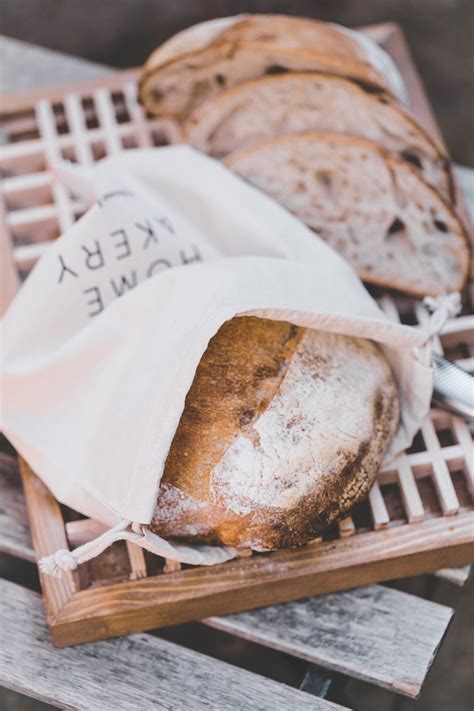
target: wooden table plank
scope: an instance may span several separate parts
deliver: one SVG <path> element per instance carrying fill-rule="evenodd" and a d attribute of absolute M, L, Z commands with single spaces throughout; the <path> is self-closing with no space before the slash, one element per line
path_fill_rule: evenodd
<path fill-rule="evenodd" d="M 29 529 L 28 518 L 24 497 L 19 476 L 17 461 L 14 457 L 0 452 L 0 489 L 2 503 L 0 507 L 0 551 L 28 560 L 34 561 L 35 557 Z"/>
<path fill-rule="evenodd" d="M 334 671 L 348 675 L 412 697 L 417 696 L 454 612 L 447 607 L 395 590 L 378 585 L 349 591 L 207 620 L 215 628 L 288 653 Z"/>
<path fill-rule="evenodd" d="M 463 587 L 467 581 L 471 573 L 471 565 L 467 565 L 457 568 L 447 568 L 439 570 L 434 573 L 435 576 L 444 580 L 458 587 Z"/>
<path fill-rule="evenodd" d="M 226 632 L 250 639 L 262 645 L 277 649 L 319 665 L 405 694 L 416 695 L 420 689 L 431 662 L 434 651 L 441 640 L 452 614 L 451 610 L 397 591 L 375 585 L 360 589 L 291 603 L 220 618 L 211 618 L 205 622 Z M 17 556 L 20 550 L 24 557 L 35 560 L 29 535 L 25 508 L 15 461 L 12 457 L 0 454 L 0 483 L 4 496 L 6 516 L 0 516 L 0 546 Z"/>
<path fill-rule="evenodd" d="M 48 87 L 55 84 L 61 84 L 74 81 L 93 79 L 106 76 L 113 71 L 110 67 L 68 55 L 59 52 L 1 35 L 0 42 L 2 49 L 2 64 L 4 69 L 1 73 L 0 80 L 0 93 L 28 90 L 33 88 Z"/>
<path fill-rule="evenodd" d="M 159 709 L 189 708 L 194 710 L 257 708 L 261 709 L 290 708 L 318 711 L 334 711 L 343 707 L 150 635 L 142 634 L 60 650 L 52 647 L 39 595 L 2 579 L 0 583 L 0 606 L 3 638 L 0 647 L 0 683 L 6 687 L 34 697 L 42 701 L 70 709 L 100 709 L 104 711 L 127 711 L 132 708 Z"/>

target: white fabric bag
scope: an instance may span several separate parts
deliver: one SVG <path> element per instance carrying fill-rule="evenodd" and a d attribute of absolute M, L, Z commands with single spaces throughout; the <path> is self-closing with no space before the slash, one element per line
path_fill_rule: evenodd
<path fill-rule="evenodd" d="M 397 378 L 401 404 L 401 422 L 388 456 L 392 457 L 409 445 L 429 407 L 432 388 L 428 332 L 388 321 L 348 264 L 288 212 L 215 161 L 183 146 L 129 151 L 106 158 L 90 170 L 61 166 L 58 176 L 94 205 L 76 224 L 50 246 L 25 283 L 4 318 L 3 432 L 60 502 L 113 528 L 94 541 L 71 552 L 61 551 L 43 561 L 43 569 L 52 574 L 71 569 L 119 539 L 131 540 L 159 555 L 189 563 L 212 564 L 235 556 L 230 547 L 173 544 L 152 533 L 147 526 L 151 521 L 166 457 L 200 358 L 219 327 L 234 315 L 252 314 L 339 333 L 369 338 L 381 344 Z"/>

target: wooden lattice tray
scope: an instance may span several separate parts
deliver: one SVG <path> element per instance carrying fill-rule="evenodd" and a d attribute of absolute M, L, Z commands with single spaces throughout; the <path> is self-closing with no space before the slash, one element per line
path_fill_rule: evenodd
<path fill-rule="evenodd" d="M 132 544 L 119 542 L 99 557 L 60 579 L 42 576 L 46 612 L 54 643 L 61 646 L 237 611 L 472 562 L 474 558 L 473 455 L 470 429 L 461 418 L 433 409 L 409 451 L 400 456 L 392 468 L 382 471 L 366 502 L 319 539 L 302 548 L 258 555 L 243 551 L 240 558 L 211 568 L 182 565 L 153 556 Z M 87 165 L 112 152 L 131 147 L 160 145 L 173 139 L 172 126 L 145 116 L 136 99 L 136 71 L 118 73 L 98 81 L 5 97 L 1 117 L 4 213 L 0 225 L 2 232 L 2 309 L 8 304 L 22 280 L 48 244 L 77 219 L 85 209 L 48 173 L 48 165 L 63 157 Z M 89 541 L 103 530 L 101 525 L 60 506 L 24 461 L 20 463 L 35 550 L 38 557 Z M 396 25 L 375 26 L 365 30 L 392 54 L 406 81 L 413 110 L 429 130 L 439 133 L 403 37 Z M 438 349 L 465 369 L 474 372 L 474 318 L 465 309 L 465 314 L 448 322 L 439 340 Z M 428 317 L 422 303 L 385 294 L 380 296 L 380 304 L 389 315 L 410 324 L 421 323 Z"/>

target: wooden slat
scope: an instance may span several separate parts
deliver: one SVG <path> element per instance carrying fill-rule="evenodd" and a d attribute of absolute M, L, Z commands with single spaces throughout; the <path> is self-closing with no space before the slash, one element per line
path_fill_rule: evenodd
<path fill-rule="evenodd" d="M 386 528 L 388 525 L 390 520 L 389 516 L 378 481 L 376 481 L 373 486 L 369 494 L 369 503 L 374 523 L 375 530 Z"/>
<path fill-rule="evenodd" d="M 471 496 L 474 497 L 474 445 L 468 425 L 461 418 L 452 416 L 452 422 L 453 430 L 461 448 L 464 456 L 464 468 L 469 491 Z"/>
<path fill-rule="evenodd" d="M 206 620 L 215 628 L 296 656 L 318 665 L 386 688 L 415 698 L 419 693 L 436 651 L 441 642 L 453 613 L 452 609 L 388 588 L 372 586 L 347 592 L 307 600 L 302 603 L 294 602 L 239 614 Z"/>
<path fill-rule="evenodd" d="M 147 570 L 143 548 L 140 547 L 128 541 L 127 540 L 126 545 L 130 566 L 130 580 L 136 580 L 142 578 L 146 578 L 147 574 Z"/>
<path fill-rule="evenodd" d="M 57 141 L 58 137 L 54 115 L 51 103 L 48 100 L 44 99 L 39 101 L 36 107 L 36 115 L 38 126 L 43 143 L 45 152 L 45 156 L 50 166 L 63 159 Z M 75 222 L 74 212 L 69 199 L 67 192 L 63 186 L 55 182 L 52 185 L 53 198 L 57 208 L 59 226 L 61 233 L 66 231 Z"/>
<path fill-rule="evenodd" d="M 82 106 L 80 96 L 76 93 L 69 93 L 66 97 L 64 103 L 66 114 L 73 139 L 76 153 L 76 157 L 79 163 L 86 166 L 92 165 L 94 161 L 93 154 L 87 130 L 85 113 Z"/>
<path fill-rule="evenodd" d="M 20 165 L 24 165 L 27 160 L 35 159 L 34 164 L 41 164 L 45 147 L 43 139 L 32 139 L 0 146 L 0 162 L 4 168 L 14 168 Z M 161 132 L 174 143 L 180 136 L 178 129 L 172 122 L 164 119 L 147 119 L 147 126 L 150 131 Z M 127 122 L 117 125 L 116 130 L 117 134 L 123 139 L 134 137 L 136 128 L 134 122 Z M 106 140 L 107 134 L 102 127 L 87 129 L 87 136 L 90 143 L 97 143 Z M 72 134 L 59 134 L 56 140 L 58 148 L 66 150 L 74 147 L 76 137 Z"/>
<path fill-rule="evenodd" d="M 433 471 L 433 480 L 440 502 L 444 515 L 451 515 L 459 512 L 459 502 L 450 475 L 447 465 L 442 455 L 442 450 L 432 421 L 428 416 L 423 423 L 421 429 L 425 443 L 431 455 Z"/>
<path fill-rule="evenodd" d="M 19 209 L 9 213 L 6 221 L 8 226 L 17 233 L 22 228 L 34 229 L 39 223 L 47 221 L 54 221 L 58 220 L 61 214 L 56 205 L 49 204 L 34 207 Z M 79 201 L 71 200 L 67 208 L 71 210 L 74 214 L 85 209 L 85 205 Z M 28 249 L 29 245 L 25 245 L 24 249 Z M 14 250 L 14 256 L 16 260 L 17 258 Z"/>
<path fill-rule="evenodd" d="M 474 316 L 470 315 L 466 315 L 464 316 L 460 316 L 448 320 L 443 327 L 441 334 L 442 340 L 448 343 L 452 343 L 453 339 L 449 336 L 455 335 L 454 343 L 457 339 L 459 334 L 471 334 L 474 328 Z M 471 179 L 474 183 L 474 169 L 471 176 Z"/>
<path fill-rule="evenodd" d="M 142 147 L 148 147 L 153 145 L 150 137 L 148 125 L 142 108 L 137 100 L 137 87 L 135 82 L 126 82 L 123 90 L 127 108 L 130 116 L 134 124 L 139 146 Z"/>
<path fill-rule="evenodd" d="M 378 301 L 380 307 L 385 313 L 389 318 L 395 322 L 400 322 L 400 316 L 396 305 L 392 297 L 385 293 Z"/>
<path fill-rule="evenodd" d="M 433 459 L 430 451 L 422 451 L 406 455 L 412 469 L 416 468 L 414 474 L 415 478 L 419 478 L 421 470 L 421 476 L 426 476 L 429 469 L 423 469 L 425 466 L 429 468 L 431 466 Z M 447 462 L 452 462 L 456 460 L 464 461 L 464 449 L 458 444 L 443 447 L 440 451 L 440 456 Z M 380 472 L 378 479 L 381 484 L 390 483 L 396 480 L 396 475 L 393 475 L 393 472 L 397 472 L 393 465 L 387 469 Z M 469 441 L 469 449 L 471 445 Z"/>
<path fill-rule="evenodd" d="M 425 512 L 411 467 L 410 462 L 406 454 L 402 453 L 397 459 L 397 465 L 400 488 L 404 505 L 408 520 L 410 523 L 423 520 Z"/>
<path fill-rule="evenodd" d="M 40 139 L 33 139 L 9 144 L 0 145 L 0 163 L 3 169 L 14 168 L 22 164 L 24 160 L 36 157 L 39 159 L 43 156 L 43 141 Z M 42 164 L 41 160 L 37 161 Z"/>
<path fill-rule="evenodd" d="M 341 707 L 287 686 L 161 639 L 143 634 L 58 651 L 52 647 L 39 596 L 3 579 L 0 583 L 0 598 L 2 626 L 2 643 L 0 647 L 0 683 L 6 687 L 34 697 L 44 702 L 70 709 L 113 711 L 136 709 L 167 709 L 188 708 L 194 711 L 253 708 L 274 710 L 280 708 L 320 711 L 335 711 Z"/>
<path fill-rule="evenodd" d="M 105 132 L 105 143 L 108 153 L 112 154 L 122 150 L 123 146 L 118 133 L 118 126 L 115 117 L 114 107 L 108 89 L 104 88 L 99 88 L 94 94 L 98 117 L 101 124 Z"/>
<path fill-rule="evenodd" d="M 346 537 L 350 536 L 355 535 L 356 531 L 355 525 L 353 520 L 351 516 L 347 516 L 338 523 L 339 536 Z"/>
<path fill-rule="evenodd" d="M 24 175 L 4 178 L 2 182 L 2 187 L 4 195 L 9 198 L 15 197 L 23 193 L 28 193 L 37 191 L 41 189 L 48 188 L 52 182 L 52 177 L 50 173 L 42 172 L 35 172 Z"/>
<path fill-rule="evenodd" d="M 34 262 L 42 256 L 49 246 L 49 242 L 42 242 L 35 244 L 30 244 L 14 248 L 13 253 L 13 257 L 16 264 L 21 266 L 27 264 Z"/>
<path fill-rule="evenodd" d="M 175 572 L 181 570 L 182 566 L 180 562 L 175 560 L 169 559 L 165 559 L 165 563 L 163 568 L 163 572 L 166 573 L 170 573 Z"/>
<path fill-rule="evenodd" d="M 81 519 L 68 522 L 65 525 L 68 541 L 71 548 L 75 548 L 86 543 L 103 534 L 107 529 L 105 525 L 91 519 Z"/>

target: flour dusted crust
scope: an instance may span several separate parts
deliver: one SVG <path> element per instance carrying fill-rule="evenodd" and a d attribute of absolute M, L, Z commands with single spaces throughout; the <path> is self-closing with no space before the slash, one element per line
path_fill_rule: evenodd
<path fill-rule="evenodd" d="M 240 175 L 278 201 L 313 229 L 352 264 L 363 281 L 417 295 L 437 295 L 462 289 L 466 281 L 469 263 L 469 250 L 466 230 L 459 217 L 443 198 L 407 163 L 389 155 L 372 141 L 331 133 L 301 132 L 278 137 L 235 152 L 224 161 Z"/>
<path fill-rule="evenodd" d="M 296 327 L 288 323 L 241 316 L 224 324 L 211 342 L 199 366 L 168 456 L 151 527 L 156 533 L 171 539 L 248 547 L 263 550 L 302 545 L 343 515 L 369 491 L 398 423 L 398 397 L 390 368 L 377 346 L 370 341 Z"/>
<path fill-rule="evenodd" d="M 374 141 L 390 152 L 414 165 L 433 186 L 449 199 L 453 198 L 452 178 L 448 158 L 443 147 L 428 135 L 420 125 L 399 104 L 386 94 L 374 94 L 353 81 L 332 75 L 315 72 L 298 73 L 292 72 L 243 83 L 224 91 L 202 104 L 188 116 L 183 125 L 183 141 L 217 158 L 221 158 L 234 151 L 280 135 L 303 131 L 327 131 L 366 138 Z"/>
<path fill-rule="evenodd" d="M 337 25 L 301 18 L 278 15 L 239 15 L 234 17 L 215 20 L 191 27 L 177 34 L 154 52 L 145 64 L 140 83 L 139 95 L 147 110 L 159 116 L 182 119 L 198 105 L 228 87 L 278 71 L 295 71 L 320 70 L 351 77 L 375 88 L 385 90 L 404 100 L 403 82 L 395 65 L 389 56 L 369 39 Z"/>

